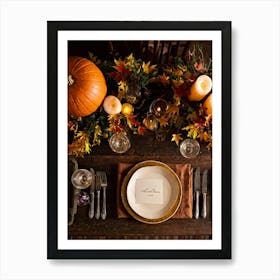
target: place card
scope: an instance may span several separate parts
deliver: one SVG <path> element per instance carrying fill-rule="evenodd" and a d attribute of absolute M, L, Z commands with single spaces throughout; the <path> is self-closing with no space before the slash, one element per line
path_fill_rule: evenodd
<path fill-rule="evenodd" d="M 163 180 L 159 178 L 147 178 L 143 179 L 137 179 L 135 185 L 135 202 L 138 204 L 163 204 Z"/>

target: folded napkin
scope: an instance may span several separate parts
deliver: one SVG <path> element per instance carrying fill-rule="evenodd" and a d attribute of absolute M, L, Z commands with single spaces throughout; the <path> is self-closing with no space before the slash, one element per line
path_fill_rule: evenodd
<path fill-rule="evenodd" d="M 181 182 L 183 190 L 182 195 L 182 200 L 180 206 L 177 211 L 172 218 L 192 218 L 193 198 L 192 178 L 192 174 L 193 170 L 190 164 L 177 164 L 169 163 L 168 166 L 173 169 L 178 176 Z M 123 205 L 121 198 L 121 186 L 124 178 L 128 172 L 134 165 L 130 163 L 118 163 L 118 170 L 117 193 L 117 214 L 119 218 L 126 218 L 130 217 Z"/>

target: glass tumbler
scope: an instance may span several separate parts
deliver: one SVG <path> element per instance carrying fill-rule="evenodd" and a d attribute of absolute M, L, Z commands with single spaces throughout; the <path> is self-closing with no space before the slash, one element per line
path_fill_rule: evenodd
<path fill-rule="evenodd" d="M 76 189 L 85 189 L 91 185 L 93 179 L 92 174 L 91 172 L 86 169 L 78 169 L 74 171 L 71 178 L 71 181 L 73 185 Z"/>
<path fill-rule="evenodd" d="M 130 141 L 126 134 L 122 132 L 120 132 L 112 135 L 109 140 L 109 145 L 112 151 L 113 151 L 116 153 L 124 153 L 129 150 L 131 146 Z"/>
<path fill-rule="evenodd" d="M 199 154 L 200 150 L 200 145 L 198 141 L 193 139 L 186 139 L 182 141 L 180 145 L 180 152 L 183 157 L 188 158 L 192 158 L 196 157 Z"/>

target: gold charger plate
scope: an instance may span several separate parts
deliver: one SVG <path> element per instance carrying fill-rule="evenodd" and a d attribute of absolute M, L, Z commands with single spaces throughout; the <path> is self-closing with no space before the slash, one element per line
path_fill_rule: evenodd
<path fill-rule="evenodd" d="M 156 224 L 161 223 L 171 218 L 177 211 L 180 205 L 182 197 L 182 187 L 180 179 L 174 171 L 167 165 L 159 161 L 150 160 L 144 161 L 137 164 L 131 168 L 123 180 L 121 188 L 121 198 L 126 211 L 135 219 L 141 222 L 151 224 Z M 142 204 L 136 203 L 135 196 L 135 181 L 140 178 L 160 178 L 163 183 L 163 200 L 161 204 Z"/>

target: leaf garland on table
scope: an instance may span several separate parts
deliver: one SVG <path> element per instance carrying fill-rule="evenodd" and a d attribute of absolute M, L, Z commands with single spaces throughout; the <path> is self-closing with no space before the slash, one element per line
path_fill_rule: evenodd
<path fill-rule="evenodd" d="M 110 115 L 106 113 L 101 105 L 97 111 L 90 115 L 85 117 L 75 118 L 69 115 L 68 126 L 69 137 L 68 150 L 68 154 L 73 156 L 82 157 L 93 152 L 93 147 L 100 145 L 103 141 L 107 141 L 115 133 L 122 132 L 143 135 L 148 131 L 143 122 L 146 115 L 150 110 L 149 105 L 159 95 L 153 92 L 153 88 L 159 87 L 160 97 L 164 99 L 168 102 L 168 107 L 164 115 L 158 116 L 157 120 L 160 128 L 172 131 L 172 136 L 170 140 L 177 145 L 186 138 L 191 138 L 206 143 L 210 150 L 212 146 L 212 115 L 207 115 L 203 109 L 203 100 L 198 102 L 192 102 L 188 100 L 189 89 L 199 75 L 205 74 L 212 78 L 211 59 L 206 61 L 204 57 L 202 46 L 195 45 L 192 50 L 188 50 L 184 56 L 174 58 L 171 64 L 158 66 L 136 58 L 131 54 L 123 59 L 114 59 L 113 61 L 101 60 L 89 51 L 89 59 L 96 64 L 101 70 L 106 78 L 107 88 L 108 86 L 107 95 L 115 95 L 122 103 L 130 103 L 127 94 L 132 83 L 139 89 L 141 93 L 137 104 L 132 103 L 135 110 L 129 114 L 120 113 L 114 115 Z"/>

